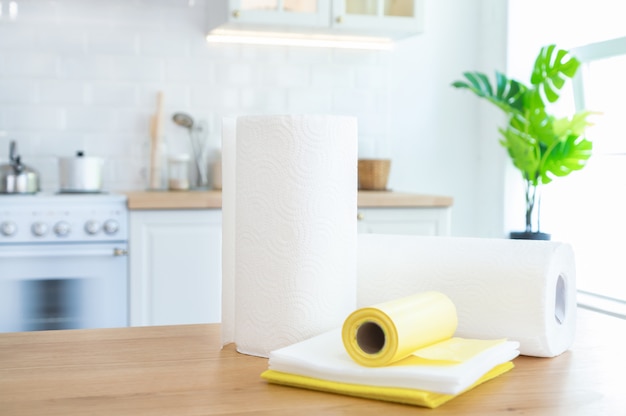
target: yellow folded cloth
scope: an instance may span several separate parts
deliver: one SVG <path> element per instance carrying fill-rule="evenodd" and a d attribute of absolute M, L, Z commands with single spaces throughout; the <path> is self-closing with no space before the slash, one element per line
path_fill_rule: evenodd
<path fill-rule="evenodd" d="M 381 400 L 397 402 L 435 408 L 464 392 L 513 368 L 512 360 L 519 355 L 519 343 L 503 339 L 481 340 L 453 337 L 457 324 L 456 308 L 448 297 L 438 292 L 423 292 L 400 299 L 366 308 L 358 309 L 346 318 L 343 327 L 271 352 L 269 359 L 269 369 L 262 374 L 263 378 L 273 383 Z"/>
<path fill-rule="evenodd" d="M 445 394 L 406 388 L 372 386 L 337 382 L 275 371 L 267 370 L 260 375 L 271 383 L 314 390 L 335 393 L 364 398 L 435 408 L 463 393 L 455 394 Z M 465 391 L 469 390 L 510 370 L 515 366 L 510 361 L 496 366 L 486 373 Z"/>

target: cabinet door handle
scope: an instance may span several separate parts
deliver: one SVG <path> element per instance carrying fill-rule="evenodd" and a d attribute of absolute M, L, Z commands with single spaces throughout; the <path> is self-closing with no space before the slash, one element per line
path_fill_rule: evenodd
<path fill-rule="evenodd" d="M 340 15 L 335 18 L 336 23 L 340 23 L 339 24 L 343 23 L 343 16 Z"/>
<path fill-rule="evenodd" d="M 357 215 L 357 220 L 359 220 L 359 221 L 364 219 L 365 217 L 365 216 L 362 212 L 358 212 Z"/>
<path fill-rule="evenodd" d="M 235 18 L 239 18 L 240 16 L 240 11 L 238 10 L 233 10 L 232 15 Z"/>

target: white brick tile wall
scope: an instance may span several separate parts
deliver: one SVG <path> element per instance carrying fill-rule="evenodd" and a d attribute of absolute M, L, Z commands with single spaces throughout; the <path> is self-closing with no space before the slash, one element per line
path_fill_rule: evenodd
<path fill-rule="evenodd" d="M 55 55 L 45 52 L 29 52 L 9 51 L 7 56 L 2 60 L 2 68 L 0 68 L 0 75 L 3 79 L 21 79 L 26 80 L 30 79 L 52 77 L 56 75 L 57 71 L 57 63 L 58 59 Z"/>
<path fill-rule="evenodd" d="M 36 83 L 39 90 L 39 101 L 43 104 L 63 106 L 61 105 L 74 105 L 85 104 L 91 100 L 91 91 L 89 87 L 82 82 L 63 80 L 47 80 L 44 82 L 40 81 Z M 36 85 L 31 81 L 25 81 L 31 85 Z M 0 97 L 3 97 L 4 93 L 0 92 Z"/>
<path fill-rule="evenodd" d="M 297 111 L 290 104 L 289 106 L 288 95 L 283 91 L 272 88 L 257 88 L 251 89 L 244 89 L 241 93 L 241 108 L 244 112 L 257 113 L 285 113 L 288 111 Z"/>
<path fill-rule="evenodd" d="M 240 107 L 240 91 L 238 88 L 226 87 L 222 86 L 218 87 L 192 88 L 190 96 L 190 106 L 194 108 L 198 107 L 203 108 L 212 109 L 211 111 L 216 111 L 214 109 L 219 109 L 228 113 L 237 112 Z"/>
<path fill-rule="evenodd" d="M 169 58 L 165 59 L 164 70 L 164 76 L 168 83 L 176 82 L 185 85 L 192 85 L 215 83 L 216 75 L 216 63 L 212 60 L 202 57 L 187 57 L 183 58 Z"/>
<path fill-rule="evenodd" d="M 259 68 L 255 66 L 261 73 L 261 78 L 260 82 L 265 86 L 278 88 L 301 87 L 311 86 L 311 68 L 307 65 L 295 65 L 268 65 Z"/>
<path fill-rule="evenodd" d="M 164 134 L 169 150 L 183 149 L 188 145 L 186 132 L 172 122 L 171 117 L 175 112 L 187 112 L 197 120 L 210 120 L 215 127 L 211 132 L 210 144 L 212 155 L 220 144 L 220 117 L 247 114 L 290 113 L 335 113 L 359 116 L 359 145 L 364 149 L 378 149 L 384 140 L 389 106 L 384 92 L 389 86 L 388 76 L 389 60 L 386 52 L 357 51 L 308 48 L 263 46 L 208 45 L 205 40 L 205 20 L 212 0 L 197 0 L 191 8 L 188 0 L 22 0 L 18 20 L 12 22 L 0 17 L 0 130 L 8 133 L 0 139 L 0 161 L 7 160 L 9 140 L 16 140 L 26 163 L 41 171 L 45 190 L 58 188 L 57 157 L 73 155 L 77 149 L 106 158 L 105 189 L 145 189 L 149 158 L 150 119 L 156 108 L 157 91 L 164 92 Z"/>
<path fill-rule="evenodd" d="M 188 40 L 188 35 L 182 34 L 171 33 L 169 31 L 160 31 L 157 33 L 152 32 L 140 35 L 138 43 L 138 53 L 143 56 L 172 57 L 182 58 L 190 56 L 190 46 Z"/>
<path fill-rule="evenodd" d="M 164 81 L 164 65 L 163 60 L 155 57 L 145 57 L 141 56 L 131 57 L 116 57 L 111 63 L 111 79 L 119 81 L 131 81 L 135 82 L 158 81 Z"/>
<path fill-rule="evenodd" d="M 230 62 L 228 63 L 218 63 L 216 66 L 215 75 L 220 85 L 234 87 L 246 87 L 253 88 L 256 83 L 257 85 L 259 78 L 259 68 L 257 64 L 251 65 L 250 63 L 240 62 L 234 63 Z"/>
<path fill-rule="evenodd" d="M 190 86 L 185 84 L 173 83 L 169 83 L 165 85 L 162 83 L 143 83 L 138 86 L 138 107 L 147 113 L 153 112 L 156 107 L 157 99 L 157 91 L 162 91 L 165 111 L 171 113 L 182 110 L 189 111 L 190 103 Z"/>
<path fill-rule="evenodd" d="M 112 67 L 115 60 L 112 56 L 92 55 L 73 55 L 71 56 L 61 56 L 58 58 L 59 62 L 58 67 L 58 78 L 66 80 L 107 80 L 112 78 Z"/>
<path fill-rule="evenodd" d="M 288 108 L 295 113 L 308 113 L 323 114 L 332 112 L 332 92 L 327 89 L 294 88 L 288 90 L 287 99 Z"/>
<path fill-rule="evenodd" d="M 3 97 L 3 101 L 9 104 L 36 104 L 39 100 L 39 96 L 37 86 L 34 82 L 24 81 L 20 80 L 16 81 L 4 80 L 0 77 L 0 97 Z"/>
<path fill-rule="evenodd" d="M 117 115 L 116 109 L 112 108 L 100 108 L 96 109 L 84 106 L 74 106 L 68 107 L 64 110 L 66 117 L 64 128 L 68 131 L 85 133 L 92 132 L 112 132 L 114 128 L 119 127 L 116 123 Z"/>
<path fill-rule="evenodd" d="M 62 56 L 86 54 L 89 50 L 88 43 L 87 34 L 85 30 L 71 28 L 61 31 L 57 30 L 55 26 L 40 25 L 34 24 L 28 26 L 28 30 L 37 35 L 37 50 L 57 54 L 57 56 Z M 29 45 L 28 50 L 33 49 L 33 45 Z"/>
<path fill-rule="evenodd" d="M 64 128 L 64 108 L 16 105 L 11 105 L 3 109 L 4 117 L 2 130 L 6 131 L 9 138 L 12 133 L 18 131 L 21 133 L 30 132 L 53 131 L 57 131 Z"/>
<path fill-rule="evenodd" d="M 0 24 L 0 48 L 4 51 L 15 51 L 20 52 L 32 47 L 37 44 L 40 36 L 36 30 L 30 25 L 21 26 L 17 25 L 13 23 L 8 23 Z"/>
<path fill-rule="evenodd" d="M 355 68 L 355 86 L 359 88 L 367 88 L 372 89 L 372 88 L 384 90 L 389 85 L 388 80 L 388 68 L 383 65 L 370 65 Z"/>
<path fill-rule="evenodd" d="M 333 110 L 342 113 L 351 113 L 355 114 L 366 113 L 376 113 L 380 111 L 379 104 L 377 97 L 374 91 L 365 89 L 346 88 L 342 89 L 336 88 L 333 93 Z"/>
<path fill-rule="evenodd" d="M 107 83 L 96 83 L 91 86 L 91 104 L 98 106 L 113 107 L 132 107 L 136 106 L 137 100 L 137 86 L 133 83 L 105 82 Z"/>
<path fill-rule="evenodd" d="M 275 46 L 265 46 L 243 45 L 239 47 L 240 51 L 239 57 L 242 61 L 250 63 L 250 62 L 285 65 L 294 64 L 295 62 L 288 57 L 288 48 Z"/>
<path fill-rule="evenodd" d="M 316 88 L 332 89 L 335 88 L 349 88 L 354 86 L 355 82 L 355 68 L 350 65 L 328 64 L 311 64 L 311 85 Z"/>
<path fill-rule="evenodd" d="M 145 53 L 146 45 L 140 45 L 140 40 L 137 34 L 132 32 L 122 31 L 112 28 L 89 31 L 86 35 L 86 50 L 89 54 L 104 55 L 134 55 L 141 51 Z"/>

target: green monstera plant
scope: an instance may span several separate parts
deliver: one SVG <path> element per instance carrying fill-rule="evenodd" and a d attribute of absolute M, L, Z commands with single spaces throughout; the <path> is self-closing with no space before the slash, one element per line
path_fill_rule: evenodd
<path fill-rule="evenodd" d="M 572 172 L 583 168 L 592 154 L 592 143 L 584 137 L 585 128 L 590 124 L 587 119 L 592 112 L 586 111 L 579 111 L 569 117 L 558 118 L 548 113 L 548 105 L 556 102 L 560 96 L 560 92 L 567 80 L 573 78 L 580 65 L 580 61 L 571 55 L 567 50 L 557 49 L 555 45 L 549 45 L 541 48 L 534 65 L 529 86 L 496 71 L 493 85 L 485 74 L 478 72 L 463 72 L 464 80 L 454 82 L 451 86 L 462 89 L 467 89 L 498 107 L 506 114 L 508 121 L 506 127 L 498 129 L 501 135 L 500 143 L 507 151 L 515 167 L 521 172 L 525 185 L 526 208 L 525 213 L 525 232 L 511 232 L 511 238 L 549 239 L 551 235 L 540 232 L 539 210 L 540 206 L 540 186 L 550 183 L 554 178 L 567 176 Z M 532 228 L 535 209 L 537 221 L 536 228 Z"/>

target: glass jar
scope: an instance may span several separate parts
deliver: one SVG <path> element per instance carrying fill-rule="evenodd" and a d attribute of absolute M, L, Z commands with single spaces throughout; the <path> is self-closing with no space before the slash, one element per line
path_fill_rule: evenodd
<path fill-rule="evenodd" d="M 170 190 L 186 190 L 190 189 L 189 168 L 190 155 L 186 154 L 181 154 L 170 156 L 168 160 L 168 186 Z"/>

